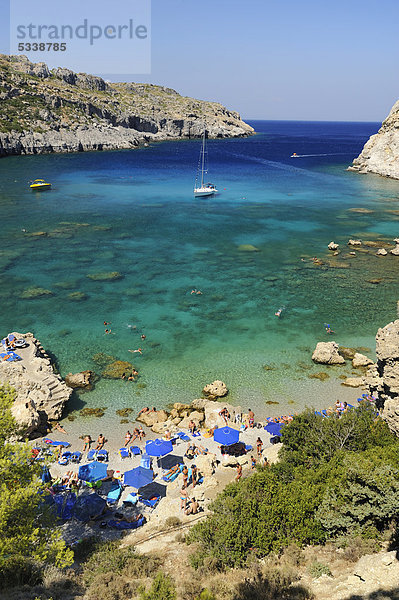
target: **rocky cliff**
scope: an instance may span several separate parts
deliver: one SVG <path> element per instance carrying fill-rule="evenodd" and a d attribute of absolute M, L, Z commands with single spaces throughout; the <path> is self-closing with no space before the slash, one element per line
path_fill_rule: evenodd
<path fill-rule="evenodd" d="M 16 397 L 12 409 L 13 415 L 23 434 L 29 436 L 46 424 L 48 420 L 55 420 L 59 419 L 65 406 L 73 391 L 54 371 L 51 360 L 38 340 L 30 333 L 22 334 L 14 332 L 15 338 L 24 338 L 27 343 L 26 347 L 15 349 L 21 360 L 13 362 L 0 361 L 0 384 L 7 384 L 16 390 Z"/>
<path fill-rule="evenodd" d="M 169 88 L 149 84 L 127 83 L 109 83 L 98 77 L 61 68 L 49 70 L 45 63 L 32 63 L 24 56 L 12 56 L 0 55 L 0 156 L 15 154 L 31 154 L 49 152 L 64 152 L 131 148 L 146 142 L 170 139 L 198 137 L 202 135 L 205 122 L 209 137 L 216 138 L 248 136 L 254 132 L 253 128 L 242 121 L 238 113 L 227 109 L 219 103 L 202 101 L 180 96 L 177 92 Z"/>
<path fill-rule="evenodd" d="M 365 381 L 370 392 L 378 396 L 377 405 L 382 412 L 383 419 L 386 420 L 391 430 L 399 436 L 399 320 L 395 320 L 384 327 L 379 329 L 376 336 L 376 347 L 377 363 L 371 367 L 366 374 Z"/>
<path fill-rule="evenodd" d="M 371 136 L 365 145 L 360 155 L 353 161 L 353 165 L 347 169 L 361 173 L 374 173 L 392 178 L 399 179 L 399 101 L 397 101 L 386 118 L 377 134 Z"/>

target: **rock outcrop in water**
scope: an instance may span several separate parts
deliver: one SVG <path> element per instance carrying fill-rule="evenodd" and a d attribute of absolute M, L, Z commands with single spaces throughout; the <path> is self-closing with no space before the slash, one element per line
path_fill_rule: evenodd
<path fill-rule="evenodd" d="M 0 99 L 2 107 L 0 118 L 0 156 L 15 154 L 31 154 L 53 152 L 70 152 L 92 150 L 129 149 L 145 142 L 202 136 L 205 122 L 209 137 L 218 138 L 247 136 L 254 133 L 254 129 L 242 121 L 239 114 L 215 102 L 208 102 L 180 96 L 174 89 L 149 84 L 127 83 L 108 83 L 99 77 L 71 71 L 65 68 L 48 69 L 45 63 L 32 63 L 24 56 L 12 56 L 0 55 Z"/>
<path fill-rule="evenodd" d="M 15 351 L 23 360 L 12 362 L 0 361 L 0 383 L 9 385 L 16 390 L 16 397 L 12 409 L 12 413 L 18 425 L 24 434 L 28 436 L 37 430 L 49 420 L 56 420 L 60 418 L 66 404 L 72 393 L 72 389 L 65 384 L 61 377 L 54 372 L 53 366 L 50 358 L 46 353 L 39 341 L 30 333 L 22 334 L 14 332 L 16 338 L 25 338 L 28 345 Z"/>
<path fill-rule="evenodd" d="M 365 145 L 360 155 L 353 161 L 353 165 L 347 169 L 361 173 L 374 173 L 392 178 L 399 179 L 399 101 L 397 101 L 391 110 L 388 116 L 383 123 L 377 134 L 371 136 Z"/>

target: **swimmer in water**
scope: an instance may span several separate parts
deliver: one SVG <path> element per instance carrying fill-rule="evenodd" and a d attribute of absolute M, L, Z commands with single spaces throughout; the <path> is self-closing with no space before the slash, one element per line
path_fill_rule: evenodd
<path fill-rule="evenodd" d="M 327 334 L 333 334 L 336 333 L 332 330 L 330 325 L 325 323 L 324 326 Z"/>
<path fill-rule="evenodd" d="M 129 350 L 131 349 L 127 350 L 132 353 L 137 353 L 137 352 L 141 354 L 143 353 L 141 352 L 143 352 L 141 348 L 139 348 L 135 350 Z"/>
<path fill-rule="evenodd" d="M 280 308 L 275 312 L 275 316 L 279 318 L 281 316 L 283 309 L 284 308 Z"/>

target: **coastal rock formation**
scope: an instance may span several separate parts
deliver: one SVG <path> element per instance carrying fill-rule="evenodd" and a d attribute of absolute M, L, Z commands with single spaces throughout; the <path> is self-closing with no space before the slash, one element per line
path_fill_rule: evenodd
<path fill-rule="evenodd" d="M 108 83 L 99 77 L 71 71 L 65 68 L 50 69 L 43 63 L 33 64 L 24 56 L 12 56 L 0 55 L 0 97 L 2 108 L 0 119 L 0 156 L 15 154 L 30 154 L 54 152 L 73 152 L 91 150 L 130 149 L 147 142 L 183 138 L 194 138 L 202 136 L 205 122 L 209 138 L 239 137 L 251 135 L 255 132 L 252 127 L 243 122 L 239 114 L 226 108 L 219 103 L 202 101 L 182 96 L 172 89 L 149 84 L 129 83 Z"/>
<path fill-rule="evenodd" d="M 202 391 L 210 399 L 223 397 L 228 394 L 228 389 L 225 383 L 219 380 L 215 380 L 214 382 L 205 386 Z"/>
<path fill-rule="evenodd" d="M 76 374 L 68 373 L 65 378 L 65 382 L 69 387 L 73 388 L 91 389 L 93 381 L 95 374 L 93 371 L 87 370 Z"/>
<path fill-rule="evenodd" d="M 227 404 L 221 404 L 220 402 L 207 399 L 195 399 L 192 403 L 193 408 L 197 410 L 204 411 L 205 427 L 208 428 L 215 428 L 224 427 L 226 424 L 225 420 L 218 414 L 225 406 L 230 414 L 230 419 L 229 426 L 234 426 L 234 420 L 235 414 L 242 414 L 241 406 L 234 406 Z"/>
<path fill-rule="evenodd" d="M 165 423 L 168 419 L 168 413 L 164 410 L 160 410 L 158 411 L 151 411 L 142 413 L 138 416 L 136 420 L 142 423 L 148 427 L 151 427 L 158 423 Z"/>
<path fill-rule="evenodd" d="M 350 377 L 341 382 L 341 385 L 354 388 L 363 387 L 365 384 L 364 378 L 360 377 Z"/>
<path fill-rule="evenodd" d="M 385 256 L 389 253 L 383 248 L 380 248 L 376 253 L 377 256 Z"/>
<path fill-rule="evenodd" d="M 356 352 L 352 360 L 352 365 L 354 368 L 365 367 L 369 366 L 369 365 L 373 364 L 373 361 L 366 356 L 362 354 Z"/>
<path fill-rule="evenodd" d="M 379 329 L 376 336 L 376 344 L 377 364 L 369 369 L 366 374 L 365 381 L 371 394 L 378 394 L 378 399 L 377 403 L 382 412 L 382 417 L 388 424 L 391 430 L 399 435 L 399 320 L 395 320 L 384 327 Z"/>
<path fill-rule="evenodd" d="M 16 338 L 25 338 L 28 345 L 24 348 L 18 348 L 17 353 L 23 360 L 12 362 L 0 362 L 0 383 L 9 385 L 16 390 L 16 398 L 12 408 L 12 412 L 24 435 L 30 435 L 43 425 L 49 420 L 55 420 L 60 418 L 66 404 L 72 393 L 72 389 L 68 387 L 59 375 L 55 374 L 49 357 L 38 340 L 30 333 L 22 334 L 14 332 Z"/>
<path fill-rule="evenodd" d="M 359 240 L 350 239 L 347 244 L 349 246 L 361 246 L 363 241 Z"/>
<path fill-rule="evenodd" d="M 383 123 L 377 134 L 373 135 L 366 143 L 360 155 L 354 159 L 352 166 L 347 169 L 361 173 L 374 173 L 392 178 L 399 179 L 399 101 L 397 101 L 391 110 L 388 116 Z"/>
<path fill-rule="evenodd" d="M 317 343 L 316 347 L 312 355 L 312 359 L 314 362 L 322 364 L 337 365 L 345 364 L 345 359 L 339 353 L 339 345 L 334 341 L 329 342 L 321 342 Z"/>

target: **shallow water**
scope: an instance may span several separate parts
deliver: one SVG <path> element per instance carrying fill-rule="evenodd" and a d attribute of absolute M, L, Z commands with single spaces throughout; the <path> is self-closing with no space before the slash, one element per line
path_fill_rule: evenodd
<path fill-rule="evenodd" d="M 379 124 L 256 122 L 257 136 L 241 140 L 209 141 L 210 177 L 222 192 L 217 197 L 193 200 L 192 190 L 199 149 L 198 141 L 169 142 L 134 151 L 6 158 L 0 162 L 0 200 L 2 212 L 0 271 L 3 336 L 10 330 L 31 331 L 56 355 L 62 374 L 89 368 L 101 372 L 91 357 L 100 351 L 134 363 L 140 372 L 139 384 L 100 379 L 94 390 L 75 400 L 73 406 L 106 406 L 109 419 L 117 407 L 152 405 L 161 406 L 198 397 L 204 384 L 220 377 L 231 389 L 231 401 L 246 407 L 248 402 L 260 413 L 279 414 L 309 405 L 326 406 L 341 389 L 336 377 L 350 369 L 330 371 L 331 377 L 326 383 L 308 377 L 325 369 L 312 365 L 310 355 L 317 341 L 328 340 L 322 323 L 328 322 L 336 332 L 334 338 L 342 345 L 374 348 L 375 330 L 396 317 L 398 258 L 360 254 L 347 259 L 346 242 L 351 237 L 374 240 L 378 235 L 391 240 L 399 234 L 399 204 L 399 183 L 371 175 L 361 176 L 344 170 L 369 136 L 377 130 Z M 54 184 L 51 192 L 31 193 L 27 181 L 41 176 Z M 93 281 L 88 275 L 118 271 L 123 277 L 113 281 Z M 343 253 L 333 261 L 325 247 L 332 239 L 342 244 Z M 20 298 L 31 287 L 41 287 L 52 293 L 34 299 Z M 245 243 L 257 247 L 257 253 L 238 250 Z M 317 268 L 310 259 L 318 255 L 327 263 Z M 105 335 L 103 321 L 111 321 L 112 335 Z M 277 308 L 286 307 L 280 320 L 273 315 Z M 293 152 L 314 155 L 290 160 Z M 367 279 L 384 278 L 379 285 L 368 284 Z M 68 296 L 76 291 L 84 294 L 79 301 Z M 142 355 L 127 352 L 142 346 Z M 370 212 L 353 212 L 352 208 L 367 208 Z M 201 290 L 203 295 L 189 294 L 193 288 Z M 345 392 L 348 398 L 356 397 L 356 391 Z"/>

